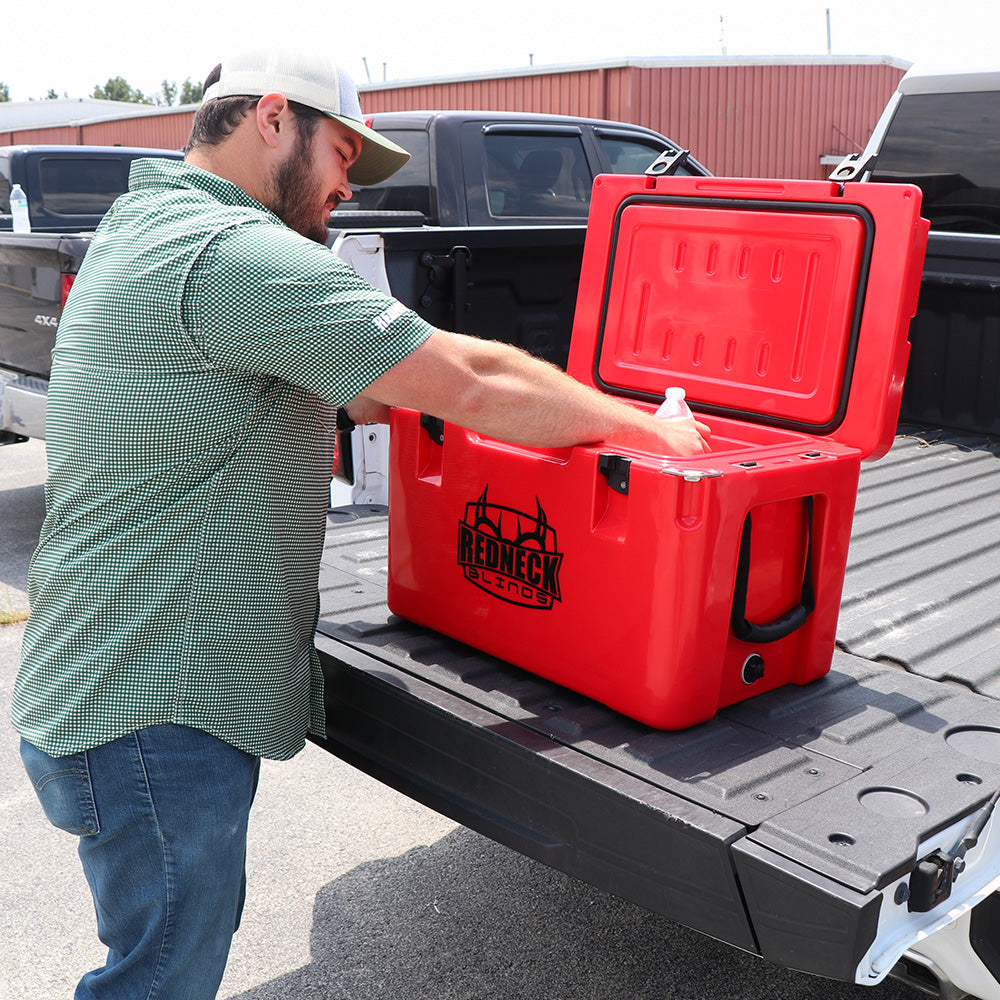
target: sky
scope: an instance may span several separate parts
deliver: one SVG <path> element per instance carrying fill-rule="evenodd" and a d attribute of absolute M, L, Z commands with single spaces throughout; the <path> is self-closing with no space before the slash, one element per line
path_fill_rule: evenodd
<path fill-rule="evenodd" d="M 70 98 L 89 97 L 95 87 L 118 75 L 146 95 L 159 91 L 161 82 L 201 81 L 227 50 L 271 44 L 288 49 L 300 36 L 306 46 L 323 46 L 362 83 L 612 60 L 717 56 L 825 55 L 828 49 L 839 56 L 889 56 L 912 63 L 984 67 L 999 64 L 1000 6 L 995 0 L 669 0 L 609 0 L 569 4 L 554 0 L 453 0 L 449 3 L 394 0 L 340 6 L 327 0 L 287 0 L 262 7 L 249 0 L 148 6 L 119 0 L 48 0 L 34 19 L 23 4 L 19 20 L 30 30 L 18 32 L 8 17 L 0 44 L 0 81 L 8 85 L 12 101 L 43 99 L 50 90 Z"/>

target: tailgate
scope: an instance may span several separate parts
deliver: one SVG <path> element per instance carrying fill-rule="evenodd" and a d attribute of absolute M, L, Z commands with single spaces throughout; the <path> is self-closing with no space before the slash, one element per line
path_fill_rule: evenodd
<path fill-rule="evenodd" d="M 785 687 L 720 712 L 714 720 L 683 732 L 651 730 L 579 695 L 390 615 L 385 604 L 386 520 L 361 510 L 331 516 L 321 582 L 321 620 L 317 642 L 328 683 L 328 749 L 421 802 L 523 853 L 780 965 L 847 981 L 878 982 L 918 936 L 949 922 L 991 890 L 1000 852 L 989 823 L 946 901 L 914 912 L 907 897 L 918 861 L 951 849 L 1000 784 L 1000 702 L 838 650 L 831 674 L 805 687 Z"/>

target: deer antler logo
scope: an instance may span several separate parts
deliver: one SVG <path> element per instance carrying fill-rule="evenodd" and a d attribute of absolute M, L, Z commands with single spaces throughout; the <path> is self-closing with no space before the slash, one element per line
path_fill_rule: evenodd
<path fill-rule="evenodd" d="M 550 609 L 555 601 L 561 600 L 559 577 L 562 555 L 557 549 L 556 535 L 537 497 L 535 514 L 488 502 L 488 485 L 477 500 L 467 503 L 464 519 L 459 522 L 458 560 L 468 581 L 499 599 L 526 607 Z"/>

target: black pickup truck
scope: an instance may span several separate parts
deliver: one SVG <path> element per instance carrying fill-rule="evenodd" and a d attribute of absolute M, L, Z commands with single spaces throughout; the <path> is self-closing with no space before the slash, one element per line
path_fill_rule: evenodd
<path fill-rule="evenodd" d="M 992 816 L 1000 791 L 1000 577 L 996 569 L 1000 456 L 991 438 L 1000 419 L 996 356 L 1000 305 L 996 272 L 1000 243 L 985 211 L 977 234 L 960 231 L 954 213 L 940 214 L 925 186 L 932 229 L 916 318 L 903 421 L 891 452 L 862 471 L 833 665 L 829 675 L 806 686 L 781 688 L 722 710 L 712 721 L 678 733 L 653 730 L 582 696 L 390 614 L 386 601 L 387 509 L 371 503 L 331 509 L 321 584 L 321 617 L 316 641 L 328 682 L 325 748 L 416 799 L 520 852 L 776 964 L 845 982 L 876 985 L 888 974 L 943 997 L 1000 998 L 1000 831 Z M 924 81 L 914 73 L 902 86 L 859 169 L 844 168 L 854 184 L 871 176 L 871 153 L 880 152 L 874 179 L 922 184 L 934 158 L 980 156 L 984 125 L 999 114 L 997 81 Z M 395 286 L 394 268 L 423 234 L 385 231 L 353 236 L 373 258 L 384 250 L 389 280 L 399 295 L 442 326 L 458 315 L 468 331 L 492 336 L 493 290 L 469 241 L 435 247 L 425 284 Z M 514 338 L 531 346 L 531 330 L 543 329 L 544 354 L 557 360 L 565 355 L 572 290 L 568 279 L 564 311 L 545 305 Z M 934 102 L 907 127 L 910 96 L 944 87 L 954 95 L 943 109 Z M 1000 165 L 993 153 L 976 186 L 1000 185 Z M 548 282 L 544 246 L 536 258 L 539 284 Z M 966 168 L 953 161 L 930 170 L 960 175 Z M 898 165 L 896 146 L 912 150 L 915 158 Z M 937 141 L 931 128 L 948 129 L 949 141 Z M 969 145 L 951 142 L 964 131 Z"/>
<path fill-rule="evenodd" d="M 374 116 L 373 124 L 412 152 L 411 162 L 381 186 L 360 189 L 331 220 L 331 244 L 340 230 L 375 229 L 392 235 L 388 242 L 390 279 L 401 298 L 422 302 L 422 311 L 438 325 L 462 330 L 468 307 L 491 317 L 481 335 L 516 339 L 529 349 L 565 364 L 565 338 L 558 332 L 571 321 L 592 181 L 598 173 L 642 170 L 664 152 L 678 153 L 678 146 L 655 132 L 628 124 L 557 116 L 471 112 L 405 113 Z M 138 156 L 181 156 L 168 150 L 52 146 L 0 148 L 0 442 L 44 436 L 45 403 L 51 351 L 61 309 L 100 217 L 127 186 L 129 164 Z M 32 231 L 24 235 L 12 231 L 8 192 L 16 183 L 27 193 Z M 465 299 L 465 261 L 475 253 L 475 299 L 490 302 L 486 309 Z M 691 158 L 680 169 L 688 174 L 708 172 Z"/>
<path fill-rule="evenodd" d="M 0 147 L 0 445 L 32 437 L 44 437 L 45 401 L 52 349 L 59 316 L 94 229 L 115 198 L 127 189 L 129 167 L 133 159 L 146 156 L 181 157 L 178 151 L 113 147 L 47 146 Z M 13 232 L 9 192 L 18 184 L 28 197 L 30 233 Z"/>

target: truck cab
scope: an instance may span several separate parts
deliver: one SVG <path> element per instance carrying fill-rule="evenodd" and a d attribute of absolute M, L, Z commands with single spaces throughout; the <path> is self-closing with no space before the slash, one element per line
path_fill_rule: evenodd
<path fill-rule="evenodd" d="M 151 156 L 181 158 L 181 152 L 139 148 L 62 146 L 0 146 L 0 230 L 11 230 L 10 191 L 14 184 L 20 184 L 27 195 L 32 232 L 64 233 L 93 230 L 116 198 L 127 189 L 131 162 L 138 157 Z"/>
<path fill-rule="evenodd" d="M 555 115 L 481 111 L 383 112 L 369 117 L 370 126 L 411 153 L 411 159 L 402 169 L 380 184 L 354 189 L 354 196 L 333 214 L 331 228 L 341 223 L 354 227 L 367 213 L 376 212 L 381 225 L 385 212 L 399 212 L 403 222 L 443 226 L 504 227 L 515 225 L 585 225 L 594 177 L 600 173 L 641 173 L 665 151 L 680 152 L 679 145 L 650 129 L 623 123 Z M 689 156 L 678 172 L 703 176 L 709 171 Z"/>

